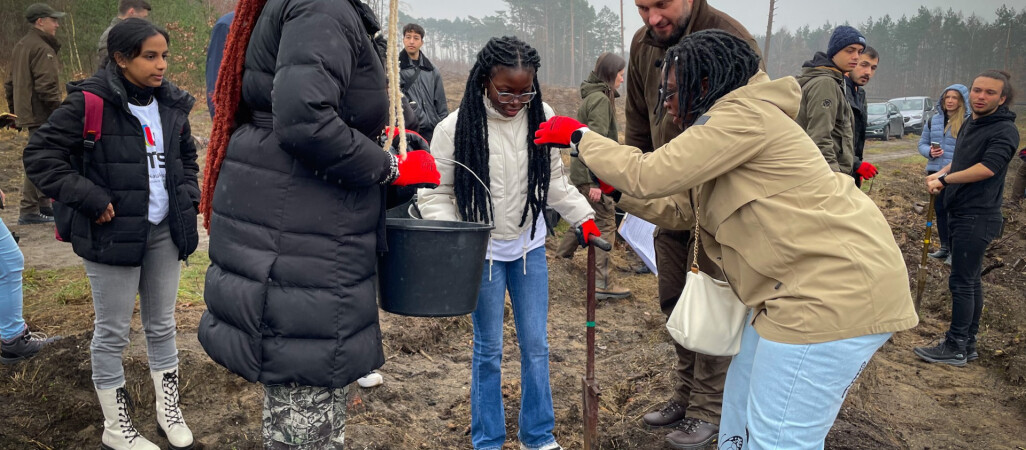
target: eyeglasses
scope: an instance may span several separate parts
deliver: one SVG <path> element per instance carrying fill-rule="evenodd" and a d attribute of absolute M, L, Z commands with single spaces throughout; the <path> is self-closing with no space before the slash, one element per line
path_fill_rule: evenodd
<path fill-rule="evenodd" d="M 668 101 L 677 95 L 679 91 L 675 90 L 673 92 L 667 93 L 665 86 L 661 86 L 659 89 L 660 100 L 661 98 L 663 103 L 664 102 Z"/>
<path fill-rule="evenodd" d="M 514 100 L 519 100 L 519 102 L 525 104 L 531 101 L 537 93 L 534 91 L 520 94 L 516 94 L 500 91 L 496 88 L 491 79 L 489 79 L 489 83 L 496 92 L 498 102 L 502 104 L 508 104 L 514 102 Z"/>

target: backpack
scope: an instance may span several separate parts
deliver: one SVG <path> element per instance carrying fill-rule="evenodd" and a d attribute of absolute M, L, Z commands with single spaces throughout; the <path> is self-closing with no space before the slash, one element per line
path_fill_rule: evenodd
<path fill-rule="evenodd" d="M 91 149 L 95 147 L 96 142 L 101 138 L 102 134 L 103 107 L 104 103 L 102 98 L 91 92 L 83 90 L 85 102 L 83 129 L 82 135 L 84 140 L 83 145 L 86 149 Z M 55 224 L 55 239 L 62 242 L 67 242 L 61 235 L 60 228 L 70 228 L 70 222 L 63 227 L 59 225 Z M 63 207 L 59 202 L 53 202 L 55 209 L 59 209 Z"/>

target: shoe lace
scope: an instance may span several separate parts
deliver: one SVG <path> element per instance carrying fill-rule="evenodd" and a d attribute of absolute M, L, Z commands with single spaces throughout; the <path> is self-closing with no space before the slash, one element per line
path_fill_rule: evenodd
<path fill-rule="evenodd" d="M 122 387 L 117 389 L 116 393 L 119 412 L 118 419 L 122 434 L 129 443 L 133 443 L 135 439 L 139 438 L 140 434 L 135 427 L 130 414 L 134 410 L 134 406 L 130 397 L 126 389 Z"/>
<path fill-rule="evenodd" d="M 164 397 L 164 412 L 169 426 L 173 424 L 184 424 L 184 420 L 180 409 L 178 406 L 179 401 L 178 380 L 178 376 L 177 371 L 164 373 L 162 381 L 162 393 Z"/>
<path fill-rule="evenodd" d="M 683 405 L 680 404 L 674 401 L 669 401 L 663 408 L 660 412 L 662 416 L 670 416 L 674 415 L 682 409 L 683 409 Z"/>
<path fill-rule="evenodd" d="M 37 332 L 27 331 L 24 336 L 23 339 L 27 341 L 45 341 L 50 339 L 48 335 L 41 332 Z"/>
<path fill-rule="evenodd" d="M 686 417 L 683 421 L 680 428 L 684 433 L 691 434 L 695 432 L 700 424 L 699 420 L 694 418 Z"/>

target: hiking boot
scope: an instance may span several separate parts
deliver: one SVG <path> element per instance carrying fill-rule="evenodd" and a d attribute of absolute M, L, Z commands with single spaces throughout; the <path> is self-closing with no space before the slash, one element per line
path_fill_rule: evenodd
<path fill-rule="evenodd" d="M 31 333 L 26 326 L 24 331 L 18 336 L 9 341 L 4 341 L 0 342 L 0 363 L 5 364 L 10 364 L 33 357 L 45 346 L 60 339 L 60 336 L 48 337 L 44 334 L 40 333 Z"/>
<path fill-rule="evenodd" d="M 703 448 L 710 444 L 716 437 L 718 433 L 718 425 L 713 424 L 696 418 L 685 418 L 681 428 L 670 433 L 666 436 L 666 441 L 670 447 L 677 449 L 698 449 Z"/>
<path fill-rule="evenodd" d="M 652 273 L 651 269 L 646 265 L 644 264 L 640 264 L 633 269 L 636 274 L 648 274 Z"/>
<path fill-rule="evenodd" d="M 596 287 L 596 299 L 600 300 L 619 299 L 628 297 L 632 294 L 630 290 L 616 284 L 612 284 L 611 286 L 601 287 Z"/>
<path fill-rule="evenodd" d="M 29 225 L 33 224 L 54 223 L 54 216 L 45 215 L 40 213 L 30 213 L 26 214 L 20 215 L 18 221 L 18 225 Z"/>
<path fill-rule="evenodd" d="M 40 207 L 40 214 L 47 216 L 51 216 L 51 217 L 55 216 L 52 206 L 47 206 L 43 207 Z"/>
<path fill-rule="evenodd" d="M 151 377 L 155 388 L 157 429 L 159 435 L 167 439 L 170 450 L 192 450 L 194 441 L 193 434 L 185 422 L 179 404 L 179 383 L 178 366 L 170 369 L 159 371 L 151 371 Z"/>
<path fill-rule="evenodd" d="M 938 251 L 934 252 L 928 254 L 929 257 L 937 259 L 946 259 L 951 254 L 948 248 L 942 246 Z"/>
<path fill-rule="evenodd" d="M 966 361 L 969 362 L 973 361 L 979 358 L 979 355 L 977 351 L 976 341 L 975 338 L 968 341 L 966 345 Z"/>
<path fill-rule="evenodd" d="M 933 363 L 942 363 L 957 366 L 964 366 L 967 361 L 965 341 L 960 342 L 945 337 L 939 344 L 933 347 L 917 347 L 913 350 L 915 354 L 925 361 Z"/>
<path fill-rule="evenodd" d="M 643 420 L 645 424 L 652 428 L 659 428 L 675 426 L 685 418 L 686 407 L 676 401 L 670 400 L 664 405 L 662 409 L 648 413 L 643 416 Z"/>
<path fill-rule="evenodd" d="M 950 267 L 952 264 L 952 258 L 950 254 L 945 258 L 944 263 L 944 264 Z"/>

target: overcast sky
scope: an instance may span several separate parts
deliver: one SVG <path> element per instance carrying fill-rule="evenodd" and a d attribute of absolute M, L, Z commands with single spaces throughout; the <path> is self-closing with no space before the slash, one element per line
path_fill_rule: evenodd
<path fill-rule="evenodd" d="M 913 15 L 921 5 L 946 10 L 950 8 L 968 15 L 975 14 L 989 21 L 995 17 L 994 11 L 1004 3 L 1021 11 L 1021 1 L 990 0 L 865 0 L 846 2 L 834 0 L 776 0 L 777 11 L 774 21 L 774 30 L 784 27 L 793 30 L 807 24 L 815 28 L 827 22 L 834 24 L 846 21 L 856 24 L 870 17 L 877 18 L 889 14 L 894 18 L 899 18 L 903 15 Z M 496 10 L 505 9 L 505 3 L 500 0 L 403 0 L 404 8 L 414 17 L 456 18 L 470 16 L 481 17 L 493 14 Z M 709 4 L 729 14 L 738 20 L 753 34 L 761 35 L 765 33 L 769 0 L 710 0 Z M 628 39 L 642 24 L 633 0 L 624 0 L 624 25 Z M 618 14 L 620 7 L 620 0 L 588 0 L 597 10 L 606 5 Z"/>

